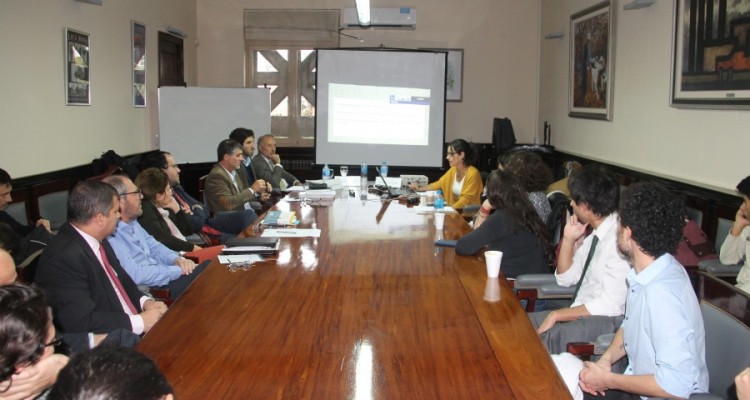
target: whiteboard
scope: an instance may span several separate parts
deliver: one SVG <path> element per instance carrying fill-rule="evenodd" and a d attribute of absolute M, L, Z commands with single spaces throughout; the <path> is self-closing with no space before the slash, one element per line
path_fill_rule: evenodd
<path fill-rule="evenodd" d="M 270 99 L 270 88 L 214 88 L 192 87 L 163 87 L 158 89 L 159 127 L 160 131 L 159 148 L 173 154 L 178 163 L 191 162 L 217 162 L 216 150 L 220 141 L 228 138 L 231 131 L 239 126 L 253 130 L 256 138 L 271 132 Z"/>

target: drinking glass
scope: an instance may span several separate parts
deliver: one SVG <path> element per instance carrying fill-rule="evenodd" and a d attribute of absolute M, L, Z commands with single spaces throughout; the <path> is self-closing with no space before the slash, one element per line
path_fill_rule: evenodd
<path fill-rule="evenodd" d="M 340 169 L 340 174 L 342 177 L 346 177 L 348 174 L 348 166 L 341 166 Z"/>

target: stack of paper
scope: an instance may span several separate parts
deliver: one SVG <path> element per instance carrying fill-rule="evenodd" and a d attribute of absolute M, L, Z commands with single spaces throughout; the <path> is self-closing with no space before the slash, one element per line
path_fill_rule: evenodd
<path fill-rule="evenodd" d="M 306 199 L 313 201 L 334 201 L 336 194 L 336 190 L 328 190 L 324 189 L 322 190 L 310 190 L 306 191 Z"/>
<path fill-rule="evenodd" d="M 264 225 L 273 226 L 283 226 L 294 225 L 299 222 L 296 218 L 296 213 L 293 211 L 272 210 L 267 212 L 265 217 L 261 223 Z"/>

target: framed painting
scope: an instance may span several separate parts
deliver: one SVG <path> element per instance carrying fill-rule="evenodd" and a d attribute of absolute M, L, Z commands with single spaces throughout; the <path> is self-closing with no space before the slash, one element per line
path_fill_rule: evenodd
<path fill-rule="evenodd" d="M 133 107 L 146 107 L 146 25 L 136 21 L 132 21 L 131 25 L 132 39 L 131 43 L 132 57 L 132 67 Z"/>
<path fill-rule="evenodd" d="M 750 28 L 750 0 L 718 1 L 675 0 L 675 11 L 673 59 L 670 99 L 672 107 L 701 108 L 750 108 L 750 52 L 745 53 L 749 45 L 747 32 Z"/>
<path fill-rule="evenodd" d="M 569 83 L 569 117 L 611 120 L 612 116 L 614 53 L 614 40 L 613 11 L 610 1 L 604 1 L 570 16 L 570 60 Z"/>
<path fill-rule="evenodd" d="M 441 51 L 447 53 L 446 87 L 446 101 L 462 102 L 463 65 L 464 49 L 458 49 L 425 48 L 421 50 Z"/>
<path fill-rule="evenodd" d="M 68 28 L 65 28 L 65 38 L 65 85 L 66 105 L 90 105 L 90 41 L 89 34 Z"/>

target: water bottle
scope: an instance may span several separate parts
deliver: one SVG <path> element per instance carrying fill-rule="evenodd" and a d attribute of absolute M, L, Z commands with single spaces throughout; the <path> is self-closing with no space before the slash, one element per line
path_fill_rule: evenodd
<path fill-rule="evenodd" d="M 368 177 L 368 168 L 367 163 L 363 161 L 361 165 L 361 174 L 360 183 L 361 195 L 366 195 L 367 191 Z"/>
<path fill-rule="evenodd" d="M 387 177 L 388 175 L 388 167 L 386 161 L 383 161 L 381 165 L 380 171 L 383 177 Z"/>
<path fill-rule="evenodd" d="M 434 201 L 434 209 L 439 212 L 442 212 L 444 208 L 445 204 L 445 202 L 442 193 L 442 189 L 441 191 L 440 189 L 436 191 L 436 193 Z"/>
<path fill-rule="evenodd" d="M 325 164 L 322 171 L 322 179 L 325 180 L 323 181 L 332 179 L 332 170 L 329 168 L 328 164 Z"/>

